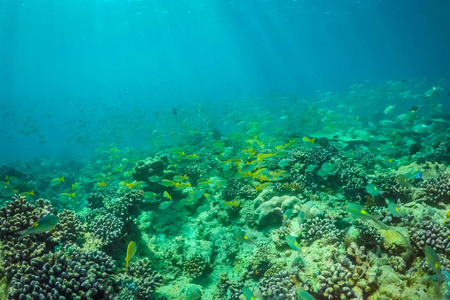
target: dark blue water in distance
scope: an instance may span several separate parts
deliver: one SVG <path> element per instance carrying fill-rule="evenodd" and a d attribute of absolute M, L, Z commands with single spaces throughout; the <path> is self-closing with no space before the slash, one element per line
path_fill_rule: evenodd
<path fill-rule="evenodd" d="M 112 144 L 141 149 L 151 148 L 146 138 L 157 128 L 175 131 L 183 126 L 182 120 L 189 118 L 195 119 L 200 110 L 208 109 L 218 118 L 230 113 L 229 108 L 243 97 L 260 98 L 261 109 L 278 109 L 273 97 L 296 95 L 300 98 L 317 100 L 318 91 L 346 92 L 353 85 L 368 81 L 374 86 L 393 80 L 415 79 L 433 86 L 442 78 L 450 78 L 450 1 L 372 0 L 363 1 L 307 0 L 268 0 L 214 1 L 144 0 L 140 1 L 108 0 L 55 1 L 47 0 L 0 0 L 0 159 L 7 161 L 25 161 L 45 157 L 78 157 L 91 154 L 96 149 Z M 177 109 L 177 117 L 172 112 L 172 107 Z M 156 123 L 163 118 L 167 123 Z"/>

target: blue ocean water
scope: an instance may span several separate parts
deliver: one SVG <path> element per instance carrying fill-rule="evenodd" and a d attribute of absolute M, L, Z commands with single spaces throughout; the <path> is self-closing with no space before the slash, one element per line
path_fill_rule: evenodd
<path fill-rule="evenodd" d="M 377 86 L 391 80 L 418 80 L 431 87 L 450 74 L 450 18 L 450 3 L 444 0 L 430 1 L 353 1 L 252 0 L 240 1 L 156 1 L 94 0 L 64 1 L 0 0 L 0 7 L 0 137 L 0 159 L 7 161 L 28 161 L 45 157 L 77 157 L 91 154 L 94 150 L 111 144 L 144 149 L 153 147 L 148 142 L 155 130 L 178 131 L 184 126 L 183 120 L 192 119 L 199 128 L 207 123 L 227 132 L 222 117 L 230 114 L 230 107 L 237 107 L 243 97 L 253 97 L 263 110 L 282 112 L 275 98 L 279 96 L 319 100 L 318 91 L 347 92 L 351 85 L 370 81 L 369 85 Z M 201 118 L 200 110 L 210 110 L 208 122 Z M 385 104 L 372 103 L 373 110 L 385 108 Z M 171 109 L 177 109 L 176 117 Z"/>

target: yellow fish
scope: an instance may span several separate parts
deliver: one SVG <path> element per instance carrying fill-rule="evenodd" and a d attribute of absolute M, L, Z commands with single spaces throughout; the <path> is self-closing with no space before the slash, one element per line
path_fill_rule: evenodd
<path fill-rule="evenodd" d="M 255 186 L 256 193 L 257 192 L 261 190 L 262 191 L 267 190 L 272 188 L 274 184 L 271 182 L 266 182 L 266 183 L 258 185 L 259 186 Z"/>
<path fill-rule="evenodd" d="M 130 242 L 127 249 L 127 254 L 125 258 L 126 264 L 126 268 L 127 272 L 128 270 L 129 261 L 130 261 L 133 256 L 134 258 L 135 252 L 136 254 L 137 247 L 136 243 L 134 241 L 130 241 Z"/>
<path fill-rule="evenodd" d="M 35 196 L 34 191 L 30 191 L 32 192 L 25 192 L 19 194 L 22 196 Z M 18 193 L 18 190 L 17 191 Z"/>
<path fill-rule="evenodd" d="M 61 199 L 66 200 L 70 199 L 71 198 L 75 198 L 75 193 L 70 194 L 68 193 L 60 193 L 59 195 Z"/>
<path fill-rule="evenodd" d="M 234 207 L 238 207 L 238 204 L 236 200 L 232 201 L 234 202 L 228 201 L 221 202 L 220 206 L 223 208 L 228 208 L 234 206 Z"/>
<path fill-rule="evenodd" d="M 106 185 L 105 181 L 101 181 L 103 182 L 97 182 L 96 185 L 96 189 L 99 190 L 103 190 L 107 188 L 107 183 Z"/>
<path fill-rule="evenodd" d="M 51 180 L 50 185 L 51 186 L 55 186 L 61 184 L 63 182 L 65 182 L 63 175 L 61 178 L 55 178 Z"/>
<path fill-rule="evenodd" d="M 163 179 L 158 183 L 160 184 L 167 187 L 174 186 L 175 186 L 175 182 L 172 181 L 167 179 Z"/>
<path fill-rule="evenodd" d="M 124 181 L 119 183 L 121 184 L 119 185 L 124 185 L 128 187 L 129 189 L 138 188 L 143 188 L 149 185 L 143 181 L 135 181 L 131 183 L 128 183 Z"/>
<path fill-rule="evenodd" d="M 168 199 L 171 200 L 172 198 L 168 192 L 166 191 L 164 191 L 163 196 Z"/>
<path fill-rule="evenodd" d="M 152 192 L 144 192 L 143 195 L 144 193 L 144 198 L 147 200 L 151 201 L 156 200 L 156 199 L 158 195 L 156 193 Z"/>
<path fill-rule="evenodd" d="M 199 183 L 197 186 L 198 188 L 202 188 L 206 186 L 207 186 L 212 183 L 211 179 L 207 180 L 209 181 L 204 181 Z"/>
<path fill-rule="evenodd" d="M 445 224 L 450 216 L 450 209 L 446 216 L 446 219 L 445 219 L 443 224 Z"/>
<path fill-rule="evenodd" d="M 188 179 L 188 177 L 185 173 L 183 176 L 177 175 L 174 176 L 173 181 L 178 182 L 183 181 Z"/>

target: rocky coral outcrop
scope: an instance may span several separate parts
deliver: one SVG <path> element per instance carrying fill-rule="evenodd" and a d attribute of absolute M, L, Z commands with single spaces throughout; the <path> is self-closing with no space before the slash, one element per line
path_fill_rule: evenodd
<path fill-rule="evenodd" d="M 9 299 L 71 299 L 75 300 L 80 299 L 106 299 L 112 291 L 111 278 L 114 268 L 114 264 L 113 260 L 102 252 L 98 251 L 91 251 L 87 252 L 82 250 L 76 246 L 71 246 L 59 251 L 31 259 L 30 262 L 23 262 L 11 281 L 11 286 L 9 294 Z"/>

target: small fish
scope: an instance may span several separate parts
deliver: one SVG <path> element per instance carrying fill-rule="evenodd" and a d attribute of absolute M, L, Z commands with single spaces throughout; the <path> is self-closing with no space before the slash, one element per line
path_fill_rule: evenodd
<path fill-rule="evenodd" d="M 154 183 L 160 181 L 161 179 L 161 177 L 159 176 L 154 175 L 148 178 L 150 182 Z"/>
<path fill-rule="evenodd" d="M 315 142 L 315 138 L 309 138 L 305 136 L 302 138 L 303 144 L 303 146 L 308 149 L 314 148 L 316 146 Z"/>
<path fill-rule="evenodd" d="M 223 208 L 238 207 L 237 199 L 232 202 L 228 201 L 224 201 L 220 203 L 220 206 Z"/>
<path fill-rule="evenodd" d="M 70 194 L 68 193 L 60 193 L 59 195 L 61 199 L 66 200 L 70 199 L 71 198 L 75 198 L 75 193 Z"/>
<path fill-rule="evenodd" d="M 290 149 L 288 148 L 293 148 L 297 147 L 299 143 L 299 139 L 291 139 L 293 140 L 289 140 L 289 142 L 285 144 L 284 143 L 284 147 Z M 310 142 L 309 142 L 309 144 L 314 144 Z"/>
<path fill-rule="evenodd" d="M 175 186 L 175 182 L 172 181 L 167 179 L 163 179 L 158 183 L 160 184 L 167 187 Z"/>
<path fill-rule="evenodd" d="M 402 174 L 396 176 L 396 180 L 399 185 L 403 187 L 412 187 L 414 186 L 410 183 L 409 182 L 406 176 Z"/>
<path fill-rule="evenodd" d="M 120 178 L 122 176 L 123 172 L 120 170 L 115 170 L 111 172 L 108 175 L 108 177 L 112 180 L 116 180 Z"/>
<path fill-rule="evenodd" d="M 304 290 L 300 288 L 297 290 L 298 300 L 315 300 L 315 299 L 311 294 Z"/>
<path fill-rule="evenodd" d="M 290 175 L 284 170 L 280 170 L 273 172 L 269 172 L 269 177 L 271 177 L 271 180 L 276 181 L 282 180 Z"/>
<path fill-rule="evenodd" d="M 172 200 L 168 201 L 165 201 L 161 203 L 158 207 L 159 209 L 164 210 L 168 208 L 174 201 Z"/>
<path fill-rule="evenodd" d="M 124 185 L 131 189 L 135 188 L 140 189 L 147 187 L 149 185 L 146 182 L 142 181 L 135 181 L 131 183 L 128 183 L 124 181 L 119 183 L 120 185 Z"/>
<path fill-rule="evenodd" d="M 443 224 L 445 224 L 450 216 L 450 209 L 447 213 L 446 218 L 447 219 L 445 219 Z"/>
<path fill-rule="evenodd" d="M 175 182 L 175 186 L 177 190 L 183 189 L 189 187 L 191 187 L 191 183 L 190 182 L 184 183 Z"/>
<path fill-rule="evenodd" d="M 387 167 L 391 167 L 395 166 L 395 162 L 392 158 L 386 157 L 382 157 L 382 161 Z"/>
<path fill-rule="evenodd" d="M 131 240 L 127 248 L 127 254 L 125 258 L 126 264 L 126 269 L 128 272 L 128 269 L 129 261 L 134 257 L 137 250 L 137 246 L 135 242 Z"/>
<path fill-rule="evenodd" d="M 291 216 L 292 214 L 292 210 L 290 209 L 286 209 L 283 215 L 283 223 L 287 221 Z"/>
<path fill-rule="evenodd" d="M 55 186 L 60 184 L 64 182 L 65 182 L 64 177 L 60 177 L 62 178 L 55 178 L 51 180 L 50 185 L 51 186 Z"/>
<path fill-rule="evenodd" d="M 207 186 L 212 183 L 211 179 L 207 180 L 209 181 L 205 181 L 198 183 L 197 187 L 201 189 L 202 188 Z"/>
<path fill-rule="evenodd" d="M 163 196 L 164 197 L 170 200 L 172 200 L 172 198 L 170 194 L 166 191 L 164 191 Z"/>
<path fill-rule="evenodd" d="M 419 179 L 422 177 L 422 172 L 418 169 L 412 168 L 412 170 L 411 171 L 404 174 L 403 175 L 408 179 L 406 180 L 410 180 L 414 178 Z"/>
<path fill-rule="evenodd" d="M 96 189 L 99 190 L 103 190 L 107 188 L 107 185 L 105 181 L 101 181 L 103 182 L 97 182 L 96 185 Z"/>
<path fill-rule="evenodd" d="M 426 125 L 422 123 L 418 124 L 412 127 L 412 130 L 418 133 L 422 133 L 428 131 L 432 129 L 432 126 L 430 125 Z"/>
<path fill-rule="evenodd" d="M 410 108 L 409 111 L 412 111 L 410 112 L 414 113 L 419 110 L 419 107 L 418 106 L 414 106 Z"/>
<path fill-rule="evenodd" d="M 298 216 L 300 220 L 299 225 L 300 225 L 304 222 L 305 218 L 305 213 L 304 211 L 300 211 Z"/>
<path fill-rule="evenodd" d="M 366 211 L 357 205 L 353 203 L 348 203 L 346 207 L 346 210 L 352 217 L 356 219 L 360 219 L 366 221 L 371 221 L 378 229 L 387 230 L 391 229 L 391 228 L 382 222 L 378 220 L 373 216 L 371 215 Z"/>
<path fill-rule="evenodd" d="M 266 182 L 266 183 L 258 185 L 259 186 L 255 186 L 255 188 L 256 192 L 260 191 L 261 189 L 261 191 L 268 190 L 272 188 L 273 188 L 274 184 L 271 182 Z"/>
<path fill-rule="evenodd" d="M 103 181 L 106 177 L 106 175 L 102 173 L 97 174 L 93 175 L 92 180 L 95 181 Z"/>
<path fill-rule="evenodd" d="M 261 166 L 262 164 L 262 162 L 258 160 L 253 160 L 255 161 L 247 162 L 242 166 L 241 171 L 241 172 L 246 173 L 252 171 L 256 168 Z"/>
<path fill-rule="evenodd" d="M 180 182 L 188 179 L 188 177 L 185 173 L 183 176 L 177 175 L 174 176 L 173 181 L 176 182 Z"/>
<path fill-rule="evenodd" d="M 108 166 L 104 166 L 103 165 L 102 170 L 107 170 L 112 168 L 111 165 L 106 165 Z M 110 156 L 109 158 L 112 159 L 110 158 L 114 158 Z"/>
<path fill-rule="evenodd" d="M 20 231 L 17 233 L 22 237 L 31 234 L 37 234 L 49 231 L 53 229 L 59 222 L 59 220 L 57 216 L 53 215 L 47 215 L 35 222 L 33 224 L 30 228 Z"/>
<path fill-rule="evenodd" d="M 152 192 L 148 191 L 150 192 L 145 192 L 143 193 L 145 200 L 152 201 L 156 200 L 158 196 L 156 193 Z"/>
<path fill-rule="evenodd" d="M 439 258 L 435 250 L 431 247 L 427 245 L 424 248 L 425 257 L 429 266 L 436 274 L 436 278 L 440 281 L 444 280 L 441 270 L 441 266 L 439 260 Z"/>
<path fill-rule="evenodd" d="M 305 136 L 302 138 L 303 143 L 304 142 L 314 144 L 315 142 L 315 138 L 309 138 Z"/>
<path fill-rule="evenodd" d="M 248 287 L 243 287 L 242 290 L 242 294 L 245 296 L 246 300 L 255 300 L 255 299 L 252 292 L 251 291 Z"/>
<path fill-rule="evenodd" d="M 392 111 L 396 106 L 397 105 L 390 105 L 384 110 L 384 114 L 387 115 L 391 113 Z"/>
<path fill-rule="evenodd" d="M 199 158 L 194 152 L 193 154 L 185 156 L 186 159 L 198 159 Z"/>
<path fill-rule="evenodd" d="M 308 165 L 308 167 L 306 169 L 307 172 L 312 173 L 315 169 L 317 166 L 316 164 L 312 165 Z"/>
<path fill-rule="evenodd" d="M 176 108 L 172 108 L 172 112 L 174 116 L 175 115 L 176 117 L 177 113 L 177 109 Z"/>
<path fill-rule="evenodd" d="M 192 200 L 195 201 L 201 198 L 205 194 L 206 190 L 207 189 L 203 189 L 195 191 L 192 195 Z"/>
<path fill-rule="evenodd" d="M 12 186 L 6 185 L 8 186 L 3 186 L 2 191 L 1 191 L 3 196 L 5 197 L 9 197 L 15 195 L 16 193 Z"/>
<path fill-rule="evenodd" d="M 352 150 L 346 150 L 343 152 L 345 157 L 350 158 L 354 158 L 356 155 L 356 151 Z"/>
<path fill-rule="evenodd" d="M 298 243 L 295 237 L 291 235 L 287 235 L 286 238 L 286 242 L 290 248 L 301 253 L 302 253 L 301 248 Z"/>
<path fill-rule="evenodd" d="M 22 196 L 35 196 L 34 191 L 30 191 L 32 192 L 23 192 L 19 194 Z M 19 191 L 17 190 L 16 190 L 17 192 Z"/>
<path fill-rule="evenodd" d="M 287 158 L 283 158 L 285 159 L 281 159 L 278 164 L 278 165 L 280 168 L 284 168 L 287 164 L 289 161 Z"/>
<path fill-rule="evenodd" d="M 234 234 L 237 241 L 242 242 L 240 241 L 250 244 L 256 244 L 256 242 L 255 240 L 250 238 L 243 232 L 239 230 L 236 230 Z"/>
<path fill-rule="evenodd" d="M 400 213 L 399 209 L 396 204 L 392 201 L 390 201 L 387 199 L 386 198 L 386 202 L 388 206 L 388 208 L 389 210 L 392 215 L 392 216 L 397 217 L 401 217 L 402 215 L 402 213 Z"/>
<path fill-rule="evenodd" d="M 322 164 L 322 166 L 317 173 L 319 176 L 324 177 L 329 175 L 334 169 L 336 165 L 332 163 L 328 162 L 326 162 Z"/>
<path fill-rule="evenodd" d="M 22 182 L 21 181 L 18 177 L 14 176 L 7 176 L 5 177 L 8 182 L 10 182 L 10 184 L 14 185 L 18 185 Z"/>
<path fill-rule="evenodd" d="M 373 184 L 368 184 L 366 187 L 366 192 L 370 194 L 371 196 L 375 197 L 379 195 L 382 195 L 384 192 L 378 189 L 378 187 Z"/>

